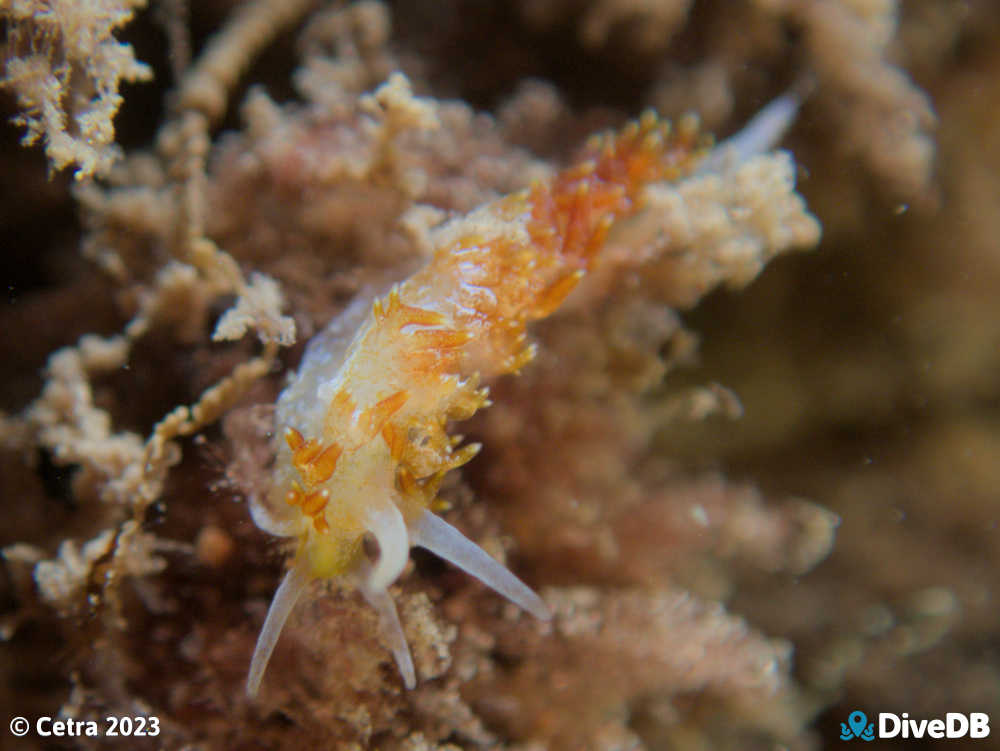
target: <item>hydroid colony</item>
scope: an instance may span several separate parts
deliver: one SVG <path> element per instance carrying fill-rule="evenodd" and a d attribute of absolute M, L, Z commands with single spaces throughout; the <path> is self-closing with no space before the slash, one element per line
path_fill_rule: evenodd
<path fill-rule="evenodd" d="M 41 233 L 19 234 L 10 258 L 26 260 L 22 283 L 44 268 L 52 289 L 17 288 L 5 309 L 8 352 L 1 434 L 5 509 L 4 573 L 15 592 L 3 612 L 11 706 L 37 713 L 41 687 L 48 713 L 129 714 L 140 705 L 164 718 L 165 744 L 294 748 L 340 745 L 411 751 L 462 746 L 546 748 L 809 745 L 815 709 L 847 695 L 851 704 L 914 700 L 934 715 L 941 691 L 913 692 L 909 677 L 947 663 L 954 693 L 974 703 L 989 697 L 996 666 L 976 649 L 996 622 L 981 591 L 990 560 L 990 434 L 982 400 L 994 394 L 990 247 L 988 174 L 996 161 L 989 134 L 996 12 L 991 4 L 878 3 L 836 0 L 723 4 L 596 2 L 504 5 L 505 24 L 487 39 L 477 32 L 500 5 L 487 2 L 470 15 L 431 3 L 445 24 L 414 25 L 411 4 L 257 1 L 190 4 L 193 27 L 219 36 L 186 48 L 185 14 L 171 14 L 170 61 L 151 59 L 158 84 L 184 90 L 166 110 L 143 107 L 140 86 L 120 92 L 156 142 L 116 163 L 111 182 L 46 183 L 40 155 L 9 153 L 11 185 L 36 185 L 18 215 L 42 216 Z M 268 670 L 267 698 L 250 711 L 240 689 L 273 583 L 273 554 L 236 503 L 208 489 L 229 481 L 249 495 L 263 492 L 276 383 L 275 350 L 324 323 L 354 297 L 359 316 L 341 315 L 325 337 L 332 377 L 373 302 L 365 289 L 431 255 L 425 228 L 437 211 L 460 215 L 548 174 L 563 147 L 627 100 L 670 112 L 697 111 L 708 129 L 728 128 L 783 80 L 816 78 L 807 124 L 796 133 L 796 163 L 781 153 L 648 188 L 640 215 L 618 223 L 588 274 L 554 316 L 528 328 L 539 354 L 521 377 L 489 382 L 495 406 L 456 428 L 488 448 L 441 496 L 461 501 L 444 517 L 491 551 L 506 532 L 554 615 L 551 627 L 515 618 L 468 581 L 428 568 L 391 588 L 423 686 L 405 693 L 373 628 L 377 615 L 357 597 L 303 597 Z M 33 96 L 46 104 L 45 139 L 73 136 L 77 167 L 87 168 L 87 145 L 117 150 L 107 101 L 116 96 L 125 56 L 73 53 L 111 48 L 113 15 L 144 2 L 52 3 L 30 0 L 8 15 L 39 30 L 37 46 L 8 45 L 7 85 L 28 119 Z M 796 174 L 828 232 L 822 258 L 785 261 L 747 295 L 717 297 L 690 324 L 705 338 L 703 374 L 659 376 L 689 360 L 677 314 L 719 284 L 742 287 L 780 252 L 814 246 L 819 229 L 794 190 Z M 425 100 L 442 118 L 436 133 L 367 106 L 366 94 L 396 69 L 408 69 L 423 93 L 480 92 L 475 102 Z M 663 425 L 687 417 L 684 384 L 715 377 L 746 401 L 746 419 L 727 427 Z M 76 254 L 52 205 L 55 198 L 82 211 L 84 253 L 114 275 L 106 284 Z M 827 553 L 836 526 L 779 497 L 804 491 L 844 519 L 830 566 L 798 578 Z M 215 333 L 232 341 L 253 330 L 272 348 L 262 354 L 253 340 L 211 343 L 212 321 L 237 296 Z M 104 140 L 79 139 L 78 114 L 93 113 Z M 158 9 L 155 1 L 127 36 L 147 40 Z M 580 73 L 597 65 L 614 73 L 614 92 Z M 930 216 L 919 200 L 944 186 L 950 199 Z M 767 494 L 725 476 L 734 456 L 738 475 L 757 478 Z M 278 82 L 289 79 L 277 103 L 252 84 Z M 57 75 L 13 77 L 18 60 Z M 936 161 L 932 96 L 941 119 L 940 159 Z M 780 704 L 801 687 L 816 703 Z M 52 470 L 73 481 L 51 497 Z M 50 660 L 53 635 L 66 644 L 65 659 Z M 226 554 L 202 555 L 212 532 Z M 225 415 L 225 436 L 200 428 Z M 33 379 L 50 351 L 43 392 Z"/>

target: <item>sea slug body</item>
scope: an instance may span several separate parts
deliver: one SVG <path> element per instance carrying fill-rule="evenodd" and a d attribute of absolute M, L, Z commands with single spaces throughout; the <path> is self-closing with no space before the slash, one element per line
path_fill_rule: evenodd
<path fill-rule="evenodd" d="M 678 179 L 695 171 L 708 151 L 693 119 L 682 120 L 675 129 L 649 112 L 617 134 L 592 137 L 580 162 L 551 178 L 453 220 L 437 231 L 435 252 L 425 267 L 364 309 L 352 306 L 309 344 L 297 375 L 279 397 L 275 417 L 277 455 L 270 497 L 251 506 L 256 524 L 272 534 L 298 538 L 292 565 L 276 593 L 254 652 L 247 682 L 247 693 L 255 696 L 279 634 L 298 597 L 316 577 L 350 576 L 380 616 L 384 634 L 408 689 L 415 685 L 415 671 L 389 588 L 403 570 L 411 546 L 422 546 L 460 567 L 538 618 L 550 617 L 545 603 L 513 574 L 430 510 L 445 474 L 471 460 L 480 448 L 446 432 L 450 422 L 467 419 L 489 403 L 484 381 L 523 369 L 535 357 L 525 327 L 556 310 L 591 266 L 614 222 L 639 210 L 642 190 L 651 182 Z M 366 533 L 375 537 L 379 553 L 373 562 L 363 547 Z M 795 113 L 786 101 L 780 110 Z"/>

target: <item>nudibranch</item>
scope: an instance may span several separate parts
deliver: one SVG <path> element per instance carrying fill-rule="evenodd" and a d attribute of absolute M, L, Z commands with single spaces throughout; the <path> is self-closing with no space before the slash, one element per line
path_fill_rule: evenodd
<path fill-rule="evenodd" d="M 612 223 L 639 210 L 643 188 L 652 182 L 678 179 L 722 157 L 720 148 L 710 150 L 692 118 L 674 127 L 648 112 L 620 132 L 591 138 L 580 161 L 557 175 L 450 221 L 435 232 L 435 252 L 423 268 L 363 309 L 352 305 L 309 343 L 298 372 L 278 399 L 275 415 L 277 451 L 272 488 L 265 501 L 250 504 L 256 524 L 272 534 L 298 538 L 292 564 L 273 599 L 252 658 L 246 691 L 255 696 L 279 635 L 298 597 L 315 578 L 349 576 L 380 616 L 383 632 L 408 689 L 415 685 L 414 667 L 389 588 L 403 570 L 411 546 L 421 546 L 458 566 L 541 620 L 551 617 L 543 600 L 498 562 L 432 511 L 444 475 L 472 459 L 480 448 L 448 433 L 450 423 L 468 418 L 489 403 L 485 381 L 523 369 L 535 356 L 525 330 L 530 322 L 553 314 L 597 259 Z M 786 96 L 768 107 L 729 145 L 730 158 L 740 159 L 773 143 L 792 117 L 795 101 Z M 364 542 L 369 533 L 377 541 L 378 557 L 368 554 Z"/>

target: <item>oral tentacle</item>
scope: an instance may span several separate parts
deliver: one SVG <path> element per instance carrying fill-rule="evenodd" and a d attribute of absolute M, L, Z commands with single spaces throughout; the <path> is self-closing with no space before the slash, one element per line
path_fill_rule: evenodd
<path fill-rule="evenodd" d="M 407 689 L 413 689 L 416 684 L 415 669 L 394 601 L 386 589 L 371 586 L 370 581 L 362 580 L 359 587 L 366 600 L 378 614 L 383 634 L 388 644 Z"/>
<path fill-rule="evenodd" d="M 296 602 L 314 578 L 304 557 L 298 557 L 287 573 L 275 594 L 256 644 L 247 680 L 246 689 L 248 696 L 253 697 L 257 694 L 266 668 L 282 630 Z"/>
<path fill-rule="evenodd" d="M 532 590 L 481 548 L 463 535 L 457 529 L 429 511 L 424 511 L 410 527 L 410 539 L 413 545 L 423 547 L 460 568 L 517 605 L 542 620 L 550 620 L 551 614 L 545 602 Z"/>

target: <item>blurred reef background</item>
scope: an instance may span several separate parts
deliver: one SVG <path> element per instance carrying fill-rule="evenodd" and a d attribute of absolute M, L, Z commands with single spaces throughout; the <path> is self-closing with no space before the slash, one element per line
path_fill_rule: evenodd
<path fill-rule="evenodd" d="M 4 0 L 0 207 L 4 304 L 0 314 L 0 698 L 5 717 L 158 715 L 162 734 L 121 747 L 187 749 L 816 749 L 835 744 L 851 710 L 943 717 L 946 712 L 1000 712 L 1000 6 L 989 0 L 464 0 L 334 3 L 309 0 Z M 522 375 L 491 383 L 493 406 L 459 428 L 485 449 L 444 485 L 449 519 L 538 590 L 557 613 L 551 624 L 535 622 L 462 573 L 417 551 L 395 590 L 420 682 L 405 692 L 371 612 L 351 589 L 317 583 L 286 626 L 257 701 L 243 694 L 251 652 L 285 559 L 285 547 L 253 525 L 244 498 L 266 486 L 271 406 L 309 338 L 360 294 L 410 273 L 429 251 L 434 226 L 567 166 L 587 138 L 652 108 L 668 119 L 696 113 L 705 131 L 724 139 L 786 90 L 808 92 L 779 155 L 650 193 L 647 215 L 611 232 L 608 265 L 586 280 L 560 313 L 532 328 L 540 356 Z M 102 748 L 111 741 L 25 738 L 23 748 Z"/>

